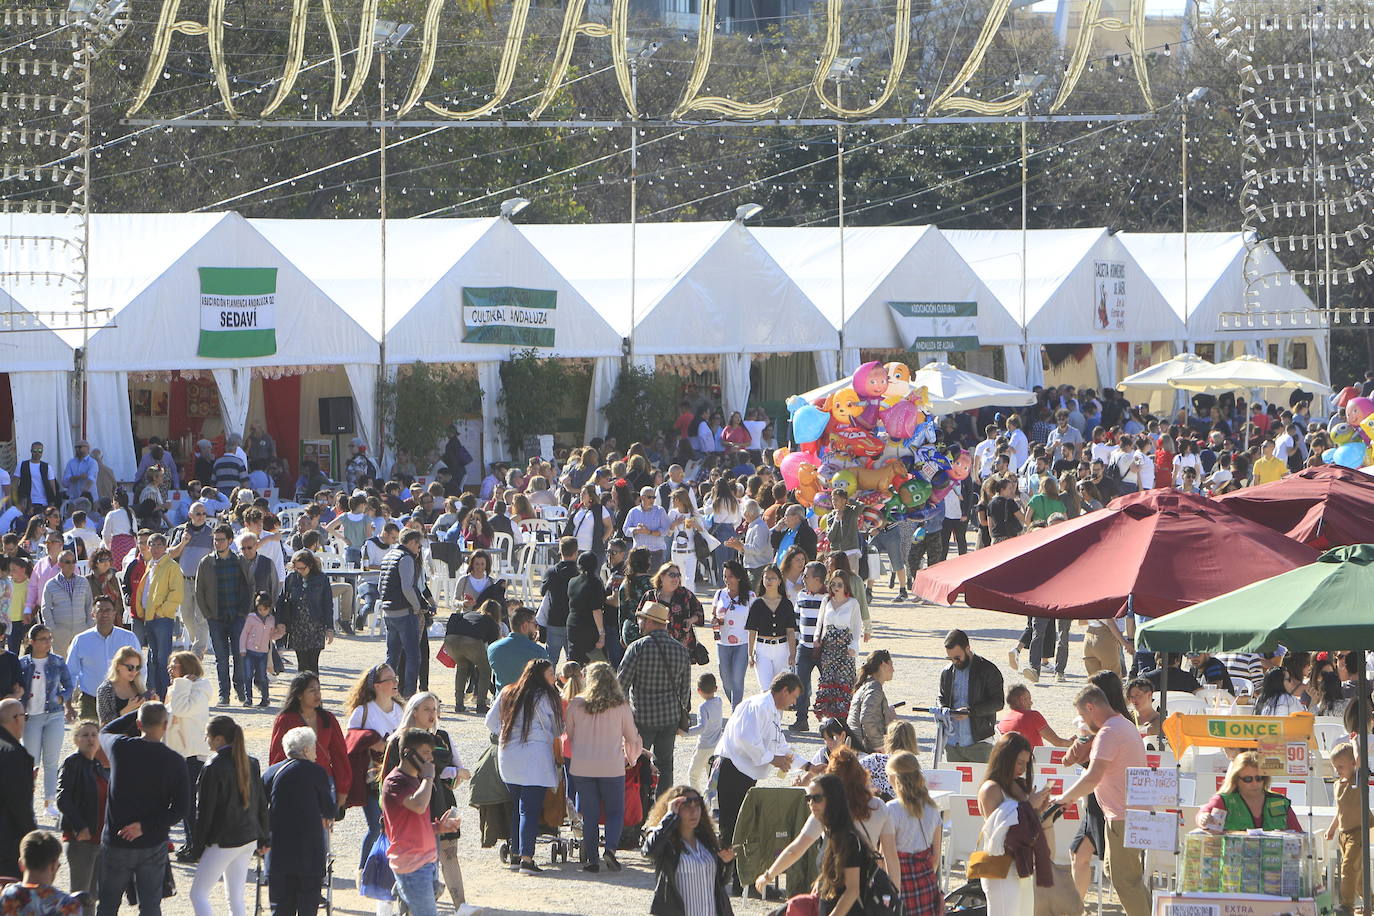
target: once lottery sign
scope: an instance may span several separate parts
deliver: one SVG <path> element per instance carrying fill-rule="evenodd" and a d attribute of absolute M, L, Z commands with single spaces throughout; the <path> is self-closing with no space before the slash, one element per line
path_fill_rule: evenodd
<path fill-rule="evenodd" d="M 1170 715 L 1164 725 L 1165 735 L 1176 754 L 1181 755 L 1188 746 L 1219 747 L 1255 747 L 1261 742 L 1285 742 L 1312 741 L 1314 716 L 1305 712 L 1282 717 L 1244 716 Z"/>

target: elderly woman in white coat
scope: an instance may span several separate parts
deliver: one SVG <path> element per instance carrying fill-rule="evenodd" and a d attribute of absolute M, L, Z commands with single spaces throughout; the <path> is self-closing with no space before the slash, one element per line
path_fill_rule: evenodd
<path fill-rule="evenodd" d="M 556 689 L 552 663 L 545 659 L 535 659 L 528 662 L 519 679 L 501 690 L 486 717 L 486 726 L 498 740 L 498 769 L 512 799 L 512 820 L 510 836 L 512 870 L 535 875 L 543 870 L 534 862 L 535 840 L 542 816 L 546 791 L 558 787 L 558 773 L 563 764 L 560 736 L 563 731 L 562 703 Z"/>
<path fill-rule="evenodd" d="M 214 689 L 209 681 L 203 677 L 203 668 L 195 653 L 188 651 L 177 651 L 169 657 L 167 670 L 170 683 L 166 697 L 166 705 L 171 717 L 164 740 L 167 746 L 186 758 L 193 799 L 204 760 L 211 753 L 205 735 L 210 716 L 210 706 Z M 196 826 L 196 810 L 194 804 L 188 807 L 184 823 L 186 842 L 176 855 L 179 862 L 194 862 L 193 843 Z"/>

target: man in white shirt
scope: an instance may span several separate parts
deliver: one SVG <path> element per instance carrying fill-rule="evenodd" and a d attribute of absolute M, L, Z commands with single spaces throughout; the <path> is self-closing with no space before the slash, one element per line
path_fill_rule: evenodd
<path fill-rule="evenodd" d="M 1106 431 L 1099 426 L 1094 428 L 1092 435 L 1092 441 L 1089 449 L 1091 460 L 1099 460 L 1105 465 L 1109 462 L 1113 447 L 1112 443 L 1106 439 Z"/>
<path fill-rule="evenodd" d="M 1029 457 L 1029 444 L 1026 436 L 1021 427 L 1021 421 L 1019 415 L 1013 414 L 1006 420 L 1006 434 L 1012 455 L 1011 461 L 1012 467 L 1021 468 Z"/>
<path fill-rule="evenodd" d="M 975 446 L 973 451 L 974 459 L 974 464 L 979 480 L 986 478 L 991 471 L 992 461 L 996 451 L 996 442 L 999 432 L 997 426 L 989 424 L 985 429 L 985 438 Z"/>
<path fill-rule="evenodd" d="M 1149 438 L 1143 435 L 1137 437 L 1135 441 L 1135 452 L 1140 490 L 1148 490 L 1155 487 L 1155 467 Z"/>
<path fill-rule="evenodd" d="M 1118 489 L 1119 495 L 1137 492 L 1140 488 L 1140 467 L 1142 463 L 1142 457 L 1135 451 L 1133 439 L 1123 439 L 1112 451 L 1109 457 L 1108 466 L 1114 465 L 1120 474 L 1121 480 Z"/>
<path fill-rule="evenodd" d="M 1295 446 L 1295 441 L 1294 437 L 1287 429 L 1283 429 L 1283 431 L 1276 437 L 1274 447 L 1273 457 L 1286 463 L 1289 461 L 1289 456 Z"/>
<path fill-rule="evenodd" d="M 80 559 L 88 559 L 101 545 L 99 535 L 88 526 L 88 517 L 85 511 L 78 510 L 72 514 L 71 520 L 72 526 L 67 532 L 68 539 L 80 541 L 81 547 L 79 554 Z"/>
<path fill-rule="evenodd" d="M 716 749 L 719 760 L 718 797 L 720 835 L 723 848 L 731 845 L 737 818 L 747 792 L 774 767 L 785 772 L 790 769 L 794 756 L 786 741 L 782 725 L 782 711 L 792 707 L 801 693 L 801 682 L 795 673 L 785 672 L 774 677 L 769 691 L 749 697 L 732 711 Z"/>

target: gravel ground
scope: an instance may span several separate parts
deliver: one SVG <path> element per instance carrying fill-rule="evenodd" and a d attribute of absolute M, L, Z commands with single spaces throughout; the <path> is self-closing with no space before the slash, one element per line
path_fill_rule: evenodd
<path fill-rule="evenodd" d="M 500 863 L 496 850 L 480 848 L 475 809 L 465 807 L 467 789 L 458 790 L 464 822 L 460 851 L 468 902 L 481 906 L 486 914 L 647 914 L 653 889 L 653 868 L 638 853 L 622 853 L 623 872 L 589 875 L 574 863 L 547 866 L 547 845 L 540 848 L 541 877 L 514 875 Z M 925 710 L 936 703 L 938 673 L 944 665 L 943 636 L 952 627 L 962 627 L 971 634 L 974 650 L 1006 667 L 1006 651 L 1021 632 L 1022 619 L 999 613 L 896 601 L 895 593 L 879 583 L 873 609 L 874 633 L 868 648 L 884 648 L 893 653 L 897 675 L 886 691 L 891 702 L 906 701 L 899 714 L 914 721 L 921 738 L 925 763 L 936 732 L 934 722 Z M 356 675 L 385 657 L 382 637 L 343 637 L 322 653 L 325 706 L 340 715 L 347 688 Z M 356 863 L 365 825 L 360 812 L 354 809 L 335 829 L 334 909 L 339 913 L 375 914 L 374 903 L 356 893 Z M 1070 678 L 1064 683 L 1041 684 L 1034 691 L 1036 705 L 1062 734 L 1072 719 L 1071 697 L 1085 682 L 1080 662 L 1081 630 L 1075 630 Z M 452 735 L 466 764 L 471 765 L 487 741 L 485 726 L 476 714 L 456 715 L 446 712 L 444 725 Z M 231 712 L 247 731 L 250 752 L 265 761 L 274 710 L 234 708 Z M 188 892 L 194 869 L 176 865 L 178 895 L 164 902 L 164 912 L 185 916 L 192 913 Z M 432 687 L 443 698 L 446 711 L 452 708 L 453 682 L 448 670 L 434 663 Z M 675 757 L 676 773 L 687 773 L 695 739 L 679 740 Z M 737 899 L 734 911 L 742 916 L 757 916 L 777 905 Z M 811 756 L 820 745 L 816 738 L 789 736 L 800 760 Z M 286 676 L 273 683 L 274 701 L 284 696 Z M 453 911 L 446 896 L 440 903 L 440 913 Z M 223 897 L 216 894 L 216 906 L 228 910 Z M 248 909 L 252 913 L 253 889 L 248 887 Z M 260 906 L 268 911 L 265 887 Z M 751 691 L 755 689 L 752 671 L 747 682 Z M 41 825 L 52 826 L 50 819 L 40 818 Z M 57 883 L 65 887 L 65 871 Z"/>

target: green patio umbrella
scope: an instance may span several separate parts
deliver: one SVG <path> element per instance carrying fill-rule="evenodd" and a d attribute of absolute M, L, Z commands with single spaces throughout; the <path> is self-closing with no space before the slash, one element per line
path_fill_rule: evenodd
<path fill-rule="evenodd" d="M 1369 747 L 1370 695 L 1363 654 L 1374 647 L 1374 543 L 1335 548 L 1321 555 L 1316 562 L 1252 584 L 1147 623 L 1137 631 L 1137 643 L 1148 649 L 1165 652 L 1218 652 L 1265 651 L 1281 645 L 1291 650 L 1312 651 L 1339 647 L 1357 652 L 1362 662 L 1356 665 L 1358 676 L 1357 707 L 1363 837 L 1369 837 Z M 1370 904 L 1370 849 L 1367 840 L 1362 847 L 1365 904 Z"/>

